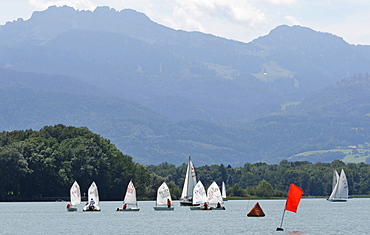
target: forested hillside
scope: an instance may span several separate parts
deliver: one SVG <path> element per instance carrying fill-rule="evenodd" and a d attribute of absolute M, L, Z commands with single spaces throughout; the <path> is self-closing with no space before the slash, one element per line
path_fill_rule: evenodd
<path fill-rule="evenodd" d="M 68 197 L 70 187 L 75 180 L 80 184 L 83 195 L 93 180 L 97 183 L 101 200 L 122 200 L 128 182 L 132 180 L 137 188 L 138 199 L 155 199 L 157 187 L 166 179 L 174 199 L 179 199 L 184 180 L 186 168 L 185 163 L 177 167 L 171 164 L 163 163 L 157 166 L 146 166 L 133 162 L 131 157 L 123 154 L 107 139 L 102 138 L 85 128 L 60 125 L 46 126 L 38 131 L 31 130 L 4 132 L 0 132 L 0 200 L 44 200 L 49 198 Z M 214 180 L 220 185 L 224 180 L 228 188 L 228 196 L 249 197 L 281 197 L 285 195 L 290 182 L 297 184 L 309 195 L 316 196 L 327 196 L 331 190 L 332 174 L 334 169 L 339 170 L 343 168 L 346 172 L 349 184 L 349 190 L 351 195 L 362 195 L 370 193 L 370 165 L 365 163 L 355 164 L 345 164 L 341 161 L 336 160 L 330 163 L 289 162 L 285 159 L 278 164 L 270 165 L 263 163 L 247 163 L 240 167 L 234 167 L 222 165 L 209 165 L 197 166 L 197 160 L 194 156 L 195 170 L 198 178 L 208 187 Z"/>
<path fill-rule="evenodd" d="M 197 180 L 201 180 L 204 185 L 208 186 L 215 180 L 220 187 L 223 180 L 227 186 L 227 192 L 229 196 L 252 197 L 280 197 L 286 195 L 290 183 L 294 183 L 300 187 L 305 191 L 305 195 L 318 196 L 329 196 L 332 190 L 333 169 L 339 171 L 344 168 L 347 176 L 349 187 L 349 194 L 354 195 L 368 195 L 370 192 L 369 180 L 370 176 L 370 165 L 365 163 L 355 164 L 346 164 L 338 160 L 328 163 L 318 162 L 314 164 L 306 161 L 291 162 L 284 160 L 278 164 L 254 163 L 256 164 L 247 163 L 242 167 L 235 167 L 220 165 L 211 165 L 199 166 L 195 165 L 195 171 L 197 176 Z M 158 166 L 149 166 L 149 169 L 153 172 L 180 186 L 182 185 L 186 164 L 178 167 L 167 163 L 163 163 Z M 193 159 L 193 163 L 196 163 L 196 159 Z"/>
<path fill-rule="evenodd" d="M 193 120 L 174 122 L 145 107 L 134 102 L 117 98 L 74 94 L 66 92 L 53 92 L 27 87 L 27 83 L 19 79 L 19 83 L 11 83 L 8 87 L 0 88 L 0 128 L 9 131 L 16 129 L 38 129 L 43 126 L 58 123 L 75 126 L 86 126 L 92 131 L 111 140 L 119 150 L 132 156 L 135 161 L 146 165 L 159 164 L 165 161 L 179 166 L 189 155 L 198 157 L 198 164 L 203 165 L 221 164 L 230 165 L 234 167 L 256 162 L 277 163 L 285 159 L 315 162 L 319 161 L 330 162 L 337 159 L 349 162 L 365 162 L 368 156 L 370 129 L 370 77 L 363 74 L 342 81 L 314 95 L 298 104 L 288 105 L 279 113 L 246 124 L 229 126 L 198 120 Z M 356 146 L 362 154 L 353 154 L 347 146 Z M 324 151 L 328 152 L 313 152 L 312 154 L 296 155 L 312 151 Z M 343 151 L 337 152 L 339 146 Z M 347 155 L 353 155 L 349 160 Z"/>
<path fill-rule="evenodd" d="M 82 193 L 86 192 L 92 181 L 95 181 L 98 186 L 101 198 L 105 200 L 122 198 L 129 181 L 133 180 L 139 187 L 138 192 L 142 197 L 155 196 L 155 190 L 150 190 L 154 185 L 158 185 L 161 181 L 150 175 L 143 165 L 133 162 L 131 157 L 120 153 L 109 140 L 104 139 L 85 128 L 66 127 L 62 125 L 46 126 L 39 131 L 28 130 L 22 131 L 0 132 L 0 173 L 1 177 L 0 190 L 0 200 L 41 200 L 46 197 L 68 196 L 69 188 L 75 180 L 81 185 Z"/>

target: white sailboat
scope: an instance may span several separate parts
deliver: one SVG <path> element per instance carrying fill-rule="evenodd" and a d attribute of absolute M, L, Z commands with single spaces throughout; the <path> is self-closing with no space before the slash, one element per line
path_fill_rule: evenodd
<path fill-rule="evenodd" d="M 100 211 L 99 202 L 99 197 L 98 188 L 94 181 L 93 181 L 88 190 L 88 200 L 90 200 L 90 202 L 88 203 L 86 203 L 85 208 L 84 206 L 83 211 Z"/>
<path fill-rule="evenodd" d="M 170 192 L 168 187 L 166 183 L 164 181 L 161 186 L 158 188 L 157 193 L 156 205 L 152 208 L 157 211 L 173 211 L 174 209 L 174 207 L 172 205 L 172 201 Z"/>
<path fill-rule="evenodd" d="M 207 204 L 207 206 L 191 207 L 189 208 L 192 210 L 210 210 L 210 207 L 208 207 L 208 199 L 203 185 L 201 181 L 198 181 L 193 190 L 193 203 L 196 204 Z"/>
<path fill-rule="evenodd" d="M 193 204 L 193 199 L 192 201 L 193 193 L 193 189 L 194 187 L 197 183 L 196 176 L 195 172 L 194 167 L 190 158 L 190 155 L 189 158 L 186 174 L 184 184 L 180 201 L 180 205 L 185 206 L 191 206 L 200 205 L 198 204 Z"/>
<path fill-rule="evenodd" d="M 136 194 L 136 190 L 133 183 L 130 181 L 127 187 L 127 189 L 123 203 L 124 203 L 123 207 L 121 208 L 117 208 L 116 212 L 117 211 L 139 211 L 140 209 L 137 204 Z"/>
<path fill-rule="evenodd" d="M 348 185 L 346 176 L 344 170 L 342 169 L 340 174 L 339 176 L 336 170 L 334 172 L 333 181 L 333 185 L 332 192 L 328 199 L 326 200 L 333 202 L 346 202 L 348 198 Z"/>
<path fill-rule="evenodd" d="M 226 187 L 224 181 L 222 181 L 222 186 L 221 193 L 223 200 L 223 201 L 227 201 L 226 196 L 227 198 L 226 193 Z"/>
<path fill-rule="evenodd" d="M 67 205 L 67 211 L 68 211 L 72 212 L 77 211 L 77 207 L 75 207 L 81 203 L 81 195 L 80 188 L 79 184 L 75 181 L 71 187 L 70 190 L 70 204 Z"/>
<path fill-rule="evenodd" d="M 213 205 L 215 206 L 211 207 L 212 210 L 225 210 L 225 207 L 221 206 L 221 204 L 225 204 L 224 203 L 219 187 L 216 182 L 213 182 L 209 187 L 207 191 L 208 199 L 210 206 Z"/>

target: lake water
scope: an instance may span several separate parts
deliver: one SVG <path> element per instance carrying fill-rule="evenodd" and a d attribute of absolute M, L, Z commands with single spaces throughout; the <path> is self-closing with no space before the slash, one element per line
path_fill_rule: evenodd
<path fill-rule="evenodd" d="M 1 234 L 157 234 L 234 234 L 291 234 L 295 235 L 322 234 L 328 235 L 349 234 L 370 234 L 369 216 L 370 212 L 370 199 L 351 199 L 344 203 L 334 203 L 328 202 L 324 199 L 302 199 L 297 213 L 286 212 L 283 225 L 284 231 L 275 231 L 280 225 L 286 200 L 257 200 L 267 216 L 258 218 L 249 217 L 245 216 L 257 201 L 253 200 L 233 200 L 225 202 L 226 211 L 192 211 L 187 207 L 179 206 L 179 201 L 174 201 L 175 211 L 153 211 L 154 201 L 138 201 L 141 210 L 137 212 L 115 212 L 116 208 L 122 206 L 122 202 L 100 202 L 102 212 L 82 212 L 83 205 L 79 205 L 78 212 L 66 212 L 66 202 L 0 202 Z"/>

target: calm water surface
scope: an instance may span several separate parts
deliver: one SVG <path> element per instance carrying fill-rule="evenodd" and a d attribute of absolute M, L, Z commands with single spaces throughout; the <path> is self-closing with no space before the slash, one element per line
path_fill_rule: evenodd
<path fill-rule="evenodd" d="M 143 201 L 137 202 L 141 208 L 141 212 L 115 212 L 116 208 L 122 206 L 122 202 L 101 202 L 101 212 L 82 212 L 82 204 L 78 208 L 79 212 L 66 212 L 66 202 L 14 202 L 0 203 L 1 225 L 0 234 L 193 234 L 291 234 L 295 235 L 312 234 L 370 234 L 370 224 L 369 220 L 370 210 L 370 199 L 351 199 L 344 203 L 331 203 L 323 199 L 302 199 L 297 213 L 286 212 L 283 225 L 285 231 L 277 233 L 276 228 L 280 226 L 285 200 L 259 200 L 260 205 L 267 216 L 260 218 L 245 217 L 257 200 L 231 201 L 225 202 L 226 211 L 192 211 L 187 207 L 180 207 L 178 201 L 174 201 L 175 211 L 153 211 L 154 201 Z"/>

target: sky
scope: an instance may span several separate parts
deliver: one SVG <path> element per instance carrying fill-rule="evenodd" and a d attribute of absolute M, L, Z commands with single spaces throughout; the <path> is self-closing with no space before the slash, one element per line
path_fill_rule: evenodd
<path fill-rule="evenodd" d="M 145 14 L 152 20 L 160 24 L 176 29 L 180 29 L 188 31 L 198 31 L 211 34 L 225 38 L 245 42 L 249 42 L 261 36 L 267 35 L 271 30 L 280 25 L 300 25 L 317 31 L 330 33 L 341 37 L 350 44 L 370 45 L 370 0 L 365 0 L 0 0 L 0 25 L 21 18 L 28 20 L 34 11 L 42 11 L 53 5 L 60 6 L 67 5 L 79 10 L 93 10 L 98 6 L 108 6 L 119 11 L 123 9 L 132 9 Z"/>

